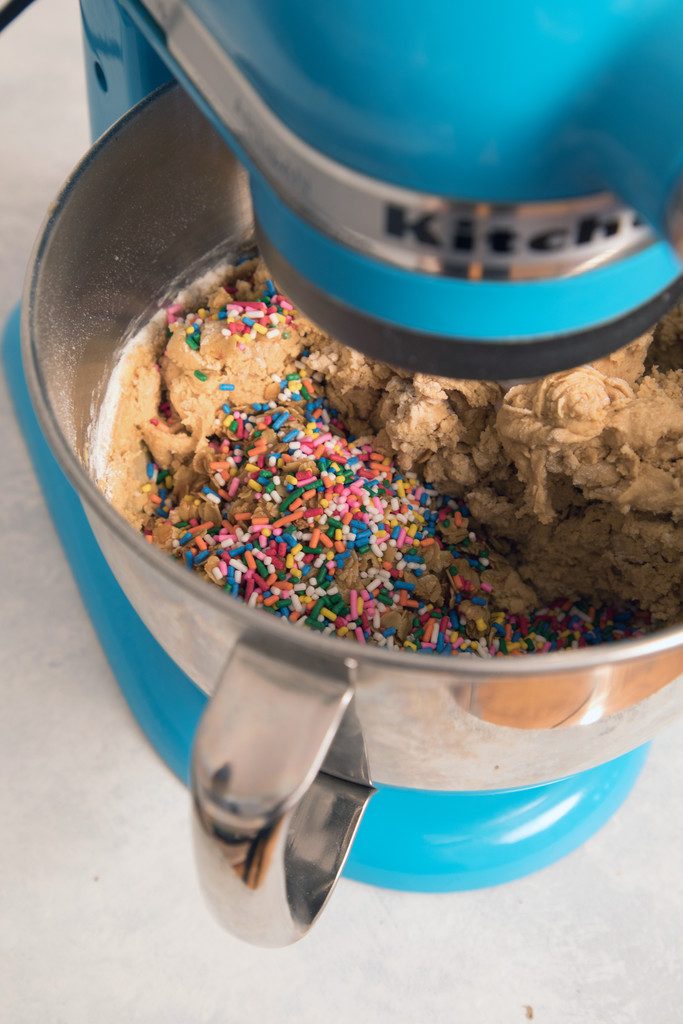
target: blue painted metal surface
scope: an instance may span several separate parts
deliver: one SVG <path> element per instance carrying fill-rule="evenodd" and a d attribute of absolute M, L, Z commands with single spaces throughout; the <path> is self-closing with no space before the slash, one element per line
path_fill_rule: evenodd
<path fill-rule="evenodd" d="M 677 0 L 575 0 L 570 5 L 553 0 L 488 0 L 475 6 L 442 0 L 426 0 L 417 9 L 412 0 L 349 0 L 342 8 L 326 0 L 311 5 L 310 0 L 187 0 L 274 111 L 302 138 L 333 158 L 380 179 L 439 194 L 501 202 L 561 198 L 610 188 L 661 228 L 669 192 L 683 169 L 683 105 L 672 101 L 683 89 L 680 47 L 683 36 L 683 5 Z M 92 88 L 98 134 L 107 115 L 113 120 L 165 78 L 160 63 L 113 0 L 81 0 L 87 54 L 100 61 L 110 82 L 107 102 Z M 153 35 L 152 23 L 137 4 L 146 35 Z"/>
<path fill-rule="evenodd" d="M 476 6 L 429 0 L 418 9 L 406 0 L 350 1 L 341 15 L 337 6 L 305 0 L 232 0 L 228 10 L 223 0 L 190 0 L 191 5 L 269 104 L 294 131 L 324 153 L 382 179 L 434 192 L 491 201 L 559 198 L 609 187 L 661 228 L 670 194 L 683 169 L 683 105 L 665 101 L 683 90 L 683 63 L 677 53 L 683 34 L 683 4 L 678 0 L 636 0 L 630 3 L 582 0 L 572 4 L 491 0 Z M 639 307 L 674 282 L 682 265 L 665 242 L 616 264 L 573 277 L 535 282 L 468 282 L 403 271 L 356 254 L 318 233 L 285 208 L 255 171 L 225 125 L 216 125 L 252 173 L 255 210 L 268 236 L 298 271 L 325 292 L 368 315 L 422 332 L 486 340 L 542 338 L 603 325 Z M 96 134 L 172 72 L 210 117 L 212 113 L 167 51 L 164 39 L 136 0 L 124 0 L 137 27 L 113 0 L 82 0 L 92 126 Z M 105 93 L 94 70 L 97 61 L 110 83 Z"/>
<path fill-rule="evenodd" d="M 683 4 L 678 0 L 515 0 L 483 0 L 475 5 L 447 0 L 348 0 L 341 6 L 329 0 L 230 0 L 187 0 L 279 117 L 316 149 L 380 179 L 440 194 L 493 201 L 514 201 L 559 198 L 609 188 L 661 226 L 668 189 L 683 167 L 683 105 L 672 100 L 683 92 Z"/>
<path fill-rule="evenodd" d="M 12 402 L 49 509 L 84 602 L 109 662 L 130 707 L 147 737 L 176 775 L 187 782 L 188 751 L 207 697 L 179 669 L 155 640 L 128 601 L 110 569 L 92 533 L 78 497 L 59 467 L 42 434 L 28 395 L 19 349 L 19 315 L 17 310 L 7 323 L 2 342 L 3 361 Z"/>
<path fill-rule="evenodd" d="M 415 891 L 450 891 L 475 889 L 511 881 L 544 867 L 572 851 L 597 831 L 613 814 L 628 795 L 648 754 L 645 746 L 598 767 L 536 788 L 482 792 L 433 792 L 385 787 L 369 803 L 344 873 L 350 877 L 378 886 Z"/>
<path fill-rule="evenodd" d="M 115 0 L 80 0 L 85 64 L 91 132 L 93 141 L 139 101 L 172 77 L 165 64 Z"/>
<path fill-rule="evenodd" d="M 647 754 L 644 747 L 607 764 L 560 781 L 533 788 L 480 793 L 447 793 L 380 787 L 369 804 L 344 872 L 350 877 L 374 884 L 407 890 L 440 891 L 476 888 L 504 882 L 545 866 L 579 845 L 609 818 L 629 792 Z M 76 495 L 47 446 L 30 403 L 19 352 L 19 318 L 16 312 L 6 326 L 2 346 L 6 374 L 14 407 L 56 527 L 90 617 L 127 702 L 151 743 L 180 779 L 187 781 L 191 743 L 206 697 L 165 653 L 131 607 L 102 555 Z"/>

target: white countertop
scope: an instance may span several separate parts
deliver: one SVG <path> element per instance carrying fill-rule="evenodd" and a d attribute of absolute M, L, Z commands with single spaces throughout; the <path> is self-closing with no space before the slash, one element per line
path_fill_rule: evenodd
<path fill-rule="evenodd" d="M 262 1024 L 361 1024 L 441 1022 L 445 1024 L 525 1024 L 529 1005 L 538 1024 L 679 1024 L 683 1017 L 683 884 L 683 724 L 660 736 L 631 798 L 601 832 L 571 856 L 536 875 L 501 888 L 454 895 L 399 894 L 342 881 L 328 911 L 310 939 L 283 951 L 254 950 L 223 934 L 206 913 L 196 889 L 189 838 L 187 795 L 146 743 L 121 696 L 95 638 L 48 517 L 1 382 L 2 480 L 0 563 L 2 567 L 0 756 L 2 767 L 0 863 L 0 1019 L 8 1024 L 119 1024 L 241 1024 L 247 1019 Z M 88 143 L 77 0 L 52 0 L 29 9 L 0 39 L 0 313 L 3 318 L 19 296 L 25 261 L 49 200 Z"/>

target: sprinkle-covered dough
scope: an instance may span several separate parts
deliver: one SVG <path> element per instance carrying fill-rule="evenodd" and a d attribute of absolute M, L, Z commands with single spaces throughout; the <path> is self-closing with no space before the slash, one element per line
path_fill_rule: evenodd
<path fill-rule="evenodd" d="M 252 260 L 229 270 L 193 305 L 170 306 L 164 323 L 128 349 L 118 376 L 119 397 L 102 485 L 112 502 L 144 536 L 229 593 L 299 624 L 364 643 L 444 654 L 472 652 L 482 657 L 550 650 L 641 634 L 659 623 L 680 618 L 682 562 L 683 372 L 675 368 L 682 341 L 674 318 L 603 361 L 506 390 L 494 382 L 455 381 L 408 373 L 369 359 L 331 339 L 300 315 L 269 279 L 263 265 Z M 666 359 L 662 370 L 655 361 L 659 348 Z"/>

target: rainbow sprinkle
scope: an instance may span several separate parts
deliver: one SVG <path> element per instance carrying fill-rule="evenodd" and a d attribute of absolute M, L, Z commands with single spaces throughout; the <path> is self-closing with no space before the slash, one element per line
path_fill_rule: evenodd
<path fill-rule="evenodd" d="M 143 531 L 149 543 L 159 543 L 187 566 L 251 607 L 261 607 L 293 624 L 365 644 L 440 655 L 471 654 L 486 658 L 577 648 L 641 635 L 654 627 L 648 615 L 635 607 L 595 607 L 586 602 L 558 601 L 522 616 L 504 612 L 496 606 L 494 556 L 472 524 L 468 505 L 425 484 L 367 443 L 356 441 L 322 393 L 320 375 L 308 373 L 304 349 L 293 371 L 279 380 L 277 398 L 236 409 L 226 402 L 233 383 L 218 383 L 217 413 L 204 485 L 178 500 L 170 471 L 150 461 L 142 489 L 148 500 L 149 521 Z M 225 306 L 211 313 L 204 308 L 185 316 L 181 306 L 168 307 L 168 325 L 184 323 L 187 346 L 198 351 L 204 320 L 225 320 L 224 334 L 239 334 L 248 342 L 283 335 L 296 311 L 269 280 L 260 300 L 237 302 L 227 291 Z M 159 414 L 168 421 L 171 407 L 162 403 Z M 194 376 L 204 385 L 207 375 L 194 370 Z"/>

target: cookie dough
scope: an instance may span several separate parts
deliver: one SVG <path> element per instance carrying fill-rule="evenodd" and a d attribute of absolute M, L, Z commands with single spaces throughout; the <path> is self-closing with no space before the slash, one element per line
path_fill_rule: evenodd
<path fill-rule="evenodd" d="M 325 632 L 386 645 L 445 652 L 469 650 L 484 656 L 577 646 L 630 635 L 681 617 L 683 553 L 683 373 L 680 364 L 683 317 L 678 310 L 645 336 L 593 364 L 506 389 L 499 383 L 455 380 L 412 374 L 365 357 L 328 337 L 279 295 L 260 261 L 247 261 L 171 307 L 126 350 L 107 399 L 117 407 L 106 444 L 106 469 L 98 481 L 119 511 L 148 538 L 231 593 Z"/>
<path fill-rule="evenodd" d="M 464 498 L 493 548 L 508 559 L 544 602 L 561 594 L 601 601 L 618 599 L 636 601 L 664 623 L 680 619 L 683 609 L 683 391 L 683 312 L 677 308 L 654 329 L 605 359 L 507 389 L 493 382 L 459 381 L 409 374 L 372 361 L 319 334 L 310 363 L 324 374 L 331 399 L 355 429 L 369 431 L 378 446 L 395 457 L 402 468 L 414 470 L 444 491 Z"/>

